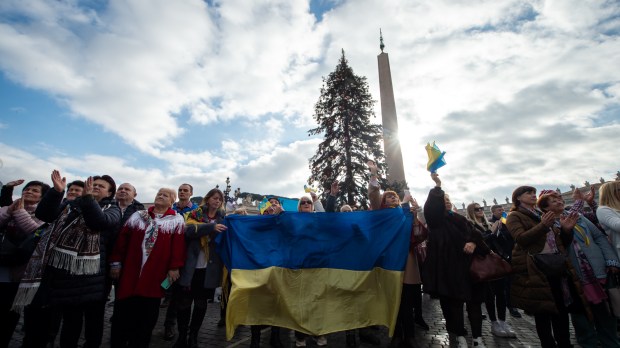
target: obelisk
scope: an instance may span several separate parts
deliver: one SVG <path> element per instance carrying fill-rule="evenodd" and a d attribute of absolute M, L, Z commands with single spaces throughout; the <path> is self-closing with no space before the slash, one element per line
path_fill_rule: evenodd
<path fill-rule="evenodd" d="M 405 179 L 401 148 L 398 136 L 398 124 L 396 112 L 394 95 L 388 54 L 383 52 L 384 46 L 382 34 L 380 29 L 380 46 L 381 52 L 378 56 L 378 65 L 380 89 L 380 97 L 383 129 L 384 149 L 387 165 L 387 175 L 388 185 L 395 182 L 404 183 Z"/>

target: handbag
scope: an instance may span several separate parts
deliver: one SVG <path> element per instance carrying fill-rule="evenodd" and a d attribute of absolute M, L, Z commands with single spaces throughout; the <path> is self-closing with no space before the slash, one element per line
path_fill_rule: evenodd
<path fill-rule="evenodd" d="M 566 274 L 567 270 L 566 260 L 566 256 L 561 253 L 557 252 L 555 253 L 547 253 L 529 254 L 532 256 L 535 266 L 544 274 L 548 277 L 558 278 Z"/>
<path fill-rule="evenodd" d="M 606 289 L 610 311 L 616 318 L 620 318 L 620 274 L 614 273 L 609 273 L 607 278 Z"/>
<path fill-rule="evenodd" d="M 470 267 L 470 274 L 471 278 L 474 283 L 485 282 L 500 279 L 512 273 L 512 268 L 510 264 L 498 255 L 492 252 L 486 255 L 474 255 Z"/>

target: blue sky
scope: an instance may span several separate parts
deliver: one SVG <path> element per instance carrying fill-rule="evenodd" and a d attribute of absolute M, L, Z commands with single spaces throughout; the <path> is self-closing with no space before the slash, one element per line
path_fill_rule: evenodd
<path fill-rule="evenodd" d="M 138 189 L 139 199 L 149 202 L 161 186 L 176 187 L 183 182 L 191 182 L 199 195 L 230 177 L 233 186 L 249 192 L 300 196 L 309 173 L 307 164 L 320 139 L 306 135 L 315 126 L 312 116 L 323 78 L 335 68 L 343 48 L 355 74 L 366 76 L 376 103 L 377 122 L 381 121 L 377 70 L 378 32 L 382 28 L 391 65 L 407 181 L 421 202 L 432 184 L 425 170 L 425 143 L 434 140 L 447 152 L 448 165 L 440 171 L 447 189 L 457 203 L 508 197 L 513 188 L 522 184 L 567 189 L 569 185 L 613 177 L 620 166 L 617 157 L 620 103 L 620 72 L 616 67 L 620 57 L 620 4 L 613 2 L 499 0 L 470 2 L 452 1 L 307 1 L 265 0 L 249 4 L 243 0 L 170 2 L 161 0 L 138 2 L 6 0 L 0 6 L 0 180 L 5 182 L 18 178 L 48 180 L 51 170 L 57 168 L 71 180 L 107 172 L 119 182 L 132 182 Z"/>

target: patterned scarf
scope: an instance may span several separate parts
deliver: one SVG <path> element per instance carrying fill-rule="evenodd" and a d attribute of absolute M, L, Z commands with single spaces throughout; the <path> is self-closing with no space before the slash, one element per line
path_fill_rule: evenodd
<path fill-rule="evenodd" d="M 41 237 L 27 265 L 13 303 L 13 310 L 18 311 L 32 302 L 40 286 L 41 281 L 46 266 L 67 270 L 72 275 L 96 274 L 100 271 L 99 233 L 91 231 L 85 224 L 82 214 L 71 208 L 69 203 L 56 221 L 55 221 L 44 230 L 37 230 Z M 103 212 L 112 205 L 108 204 L 102 208 Z"/>
<path fill-rule="evenodd" d="M 204 213 L 208 210 L 206 206 L 201 206 L 185 214 L 184 217 L 187 225 L 194 225 L 202 223 L 212 223 L 216 222 L 216 218 L 212 219 L 209 218 L 207 213 Z M 204 236 L 200 239 L 201 248 L 205 256 L 205 260 L 209 261 L 209 243 L 212 241 L 208 235 Z M 205 209 L 203 212 L 203 208 Z"/>
<path fill-rule="evenodd" d="M 65 222 L 67 216 L 63 216 L 52 226 L 52 239 L 56 241 L 52 246 L 47 265 L 59 269 L 67 270 L 71 275 L 88 275 L 97 274 L 100 270 L 100 235 L 99 231 L 92 231 L 86 224 L 82 213 L 80 214 L 67 224 L 58 222 Z M 102 208 L 103 211 L 109 209 L 111 205 L 109 204 Z M 66 209 L 64 214 L 68 215 L 68 209 Z"/>
<path fill-rule="evenodd" d="M 154 246 L 158 236 L 158 227 L 153 218 L 152 218 L 147 210 L 143 210 L 138 212 L 141 218 L 143 219 L 146 226 L 144 240 L 144 253 L 147 259 L 148 258 Z M 143 264 L 147 261 L 144 259 Z"/>

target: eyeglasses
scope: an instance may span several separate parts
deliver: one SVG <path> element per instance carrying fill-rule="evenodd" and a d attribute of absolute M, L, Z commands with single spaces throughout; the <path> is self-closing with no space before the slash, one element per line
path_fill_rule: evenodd
<path fill-rule="evenodd" d="M 484 211 L 484 208 L 480 207 L 476 208 L 474 208 L 474 211 L 478 211 L 476 212 L 480 211 Z"/>
<path fill-rule="evenodd" d="M 300 205 L 311 204 L 312 204 L 312 202 L 307 200 L 301 200 L 300 203 Z"/>

